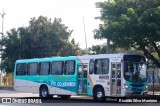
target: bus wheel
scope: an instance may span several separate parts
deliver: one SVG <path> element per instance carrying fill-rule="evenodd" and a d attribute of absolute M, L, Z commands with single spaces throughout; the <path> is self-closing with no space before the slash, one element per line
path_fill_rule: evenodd
<path fill-rule="evenodd" d="M 95 92 L 94 99 L 95 99 L 99 101 L 105 101 L 105 99 L 104 90 L 102 88 L 98 88 L 98 90 L 97 88 Z"/>
<path fill-rule="evenodd" d="M 70 95 L 61 95 L 59 96 L 63 99 L 68 99 L 72 96 Z"/>
<path fill-rule="evenodd" d="M 44 86 L 42 88 L 41 86 L 40 93 L 40 97 L 45 97 L 43 98 L 47 97 L 51 97 L 50 96 L 48 92 L 48 88 Z"/>

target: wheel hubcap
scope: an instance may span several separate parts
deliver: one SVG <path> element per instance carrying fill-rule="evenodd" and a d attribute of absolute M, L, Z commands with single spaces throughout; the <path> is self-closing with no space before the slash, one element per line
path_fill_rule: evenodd
<path fill-rule="evenodd" d="M 44 88 L 42 91 L 42 96 L 45 97 L 46 97 L 47 93 L 47 92 Z"/>
<path fill-rule="evenodd" d="M 97 97 L 100 98 L 102 97 L 102 92 L 97 92 Z"/>

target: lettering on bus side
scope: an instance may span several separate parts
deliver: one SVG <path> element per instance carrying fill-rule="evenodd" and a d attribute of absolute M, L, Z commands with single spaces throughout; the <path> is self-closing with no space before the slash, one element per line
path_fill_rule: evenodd
<path fill-rule="evenodd" d="M 109 76 L 99 76 L 99 79 L 109 79 Z"/>
<path fill-rule="evenodd" d="M 71 80 L 71 82 L 67 82 L 57 81 L 53 81 L 49 84 L 51 84 L 51 86 L 58 87 L 75 87 L 76 86 L 76 82 L 72 82 Z"/>
<path fill-rule="evenodd" d="M 97 83 L 106 83 L 106 80 L 100 79 L 102 80 L 96 80 Z"/>

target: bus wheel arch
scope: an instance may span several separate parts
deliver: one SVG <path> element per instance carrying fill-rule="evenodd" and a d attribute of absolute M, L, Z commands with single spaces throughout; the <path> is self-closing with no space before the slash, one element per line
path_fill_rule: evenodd
<path fill-rule="evenodd" d="M 104 89 L 102 85 L 95 85 L 93 89 L 93 98 L 94 100 L 103 101 L 107 98 L 105 98 L 105 93 Z"/>
<path fill-rule="evenodd" d="M 47 97 L 50 97 L 49 92 L 47 85 L 43 84 L 39 87 L 39 96 L 41 97 L 45 97 L 43 98 Z"/>

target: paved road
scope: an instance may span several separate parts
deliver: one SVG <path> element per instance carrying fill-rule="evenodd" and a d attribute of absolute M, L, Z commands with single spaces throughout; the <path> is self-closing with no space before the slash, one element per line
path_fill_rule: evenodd
<path fill-rule="evenodd" d="M 160 104 L 158 103 L 153 103 L 155 104 L 151 103 L 139 103 L 141 104 L 135 103 L 130 104 L 132 103 L 64 103 L 66 104 L 62 103 L 47 103 L 45 104 L 23 104 L 23 106 L 65 106 L 63 105 L 68 106 L 136 106 L 134 105 L 139 106 L 159 106 Z M 22 104 L 0 104 L 0 106 L 22 106 Z"/>
<path fill-rule="evenodd" d="M 16 91 L 10 90 L 0 90 L 0 97 L 38 97 L 38 94 L 26 93 Z"/>
<path fill-rule="evenodd" d="M 9 97 L 15 97 L 15 98 L 15 99 L 19 99 L 20 98 L 16 98 L 16 97 L 21 97 L 20 99 L 27 100 L 29 99 L 33 99 L 37 98 L 35 99 L 40 100 L 44 103 L 40 104 L 39 101 L 36 105 L 36 103 L 32 104 L 23 104 L 23 106 L 65 106 L 63 105 L 68 106 L 84 106 L 82 105 L 87 106 L 129 106 L 127 105 L 132 106 L 133 104 L 133 106 L 137 105 L 142 106 L 160 106 L 160 102 L 158 103 L 142 103 L 142 100 L 139 104 L 138 101 L 133 103 L 127 103 L 131 100 L 129 99 L 124 99 L 123 103 L 118 103 L 119 99 L 118 100 L 116 99 L 108 99 L 104 102 L 102 103 L 92 100 L 92 98 L 90 97 L 86 97 L 80 96 L 82 97 L 73 96 L 69 99 L 61 100 L 63 99 L 56 97 L 51 98 L 53 99 L 44 99 L 38 98 L 38 94 L 26 93 L 19 92 L 15 91 L 4 90 L 0 90 L 0 97 L 6 97 L 11 98 Z M 20 104 L 13 103 L 15 104 L 3 104 L 1 103 L 0 105 L 1 106 L 22 106 L 22 104 L 18 103 Z M 32 98 L 26 98 L 28 97 L 34 97 Z M 1 102 L 2 102 L 2 98 L 0 98 L 1 99 L 0 102 Z M 13 101 L 14 98 L 13 98 L 12 98 Z M 14 102 L 16 102 L 15 100 Z M 125 102 L 126 100 L 126 104 Z"/>

